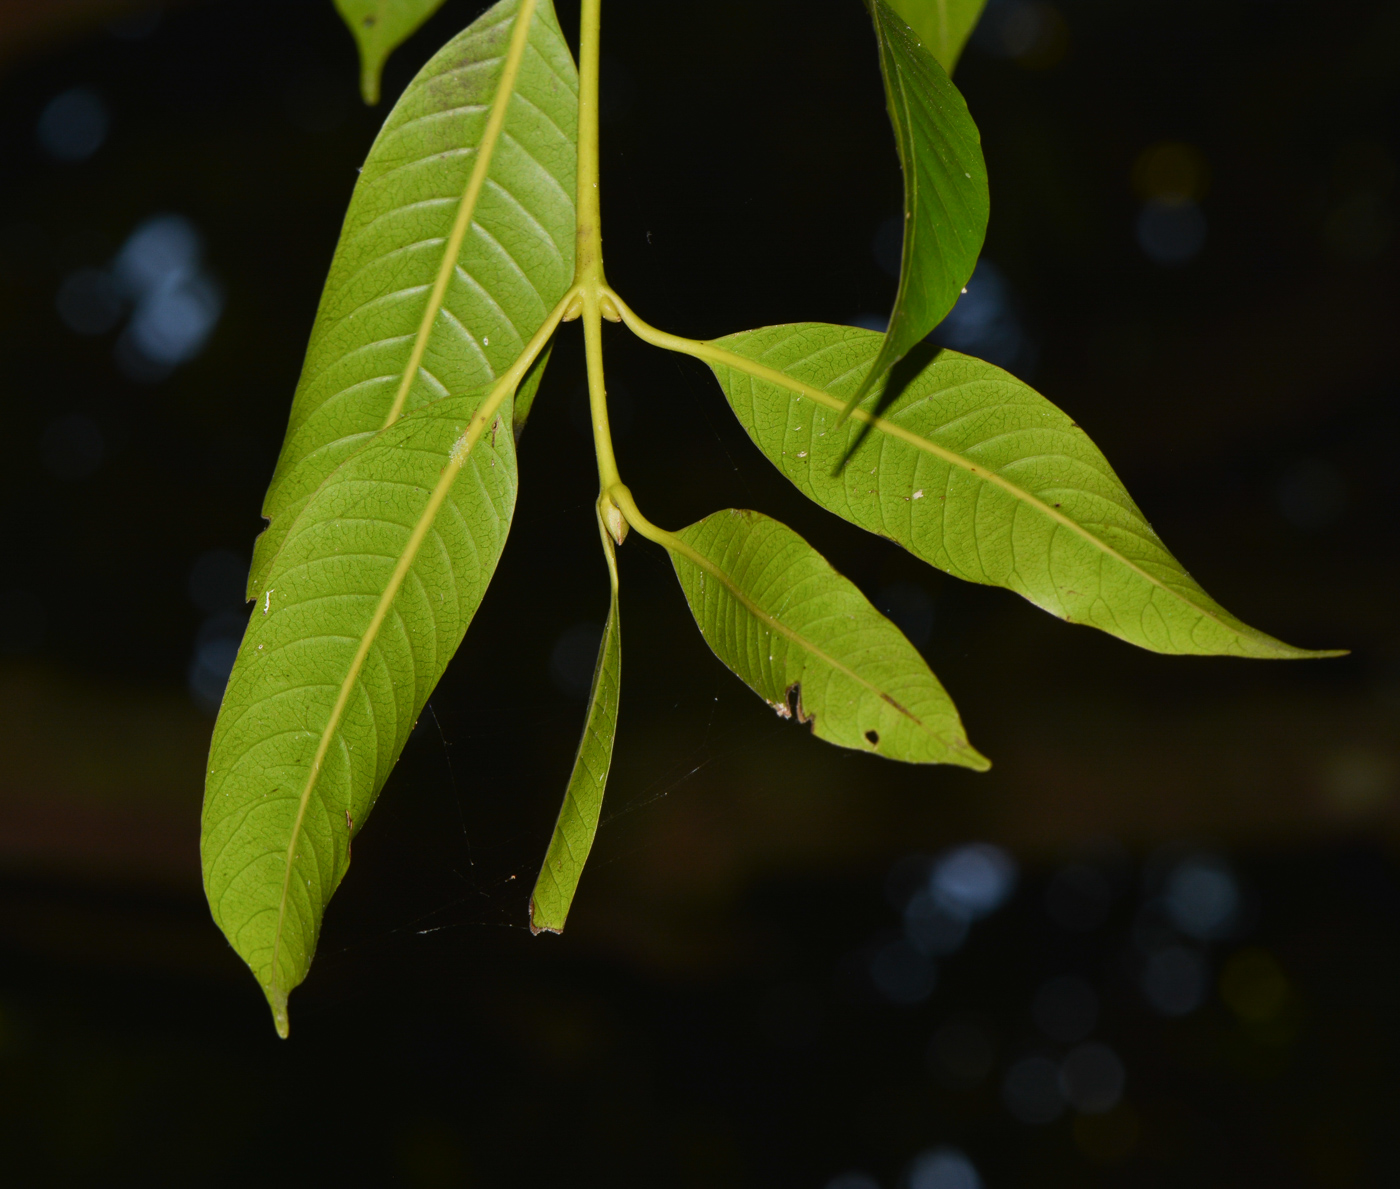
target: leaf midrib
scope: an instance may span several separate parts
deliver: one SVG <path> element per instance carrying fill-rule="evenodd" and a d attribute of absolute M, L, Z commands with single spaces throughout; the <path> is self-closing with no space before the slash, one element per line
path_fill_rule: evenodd
<path fill-rule="evenodd" d="M 984 466 L 980 468 L 961 455 L 888 420 L 859 408 L 850 411 L 849 417 L 870 424 L 872 428 L 903 441 L 1001 489 L 1083 539 L 1157 589 L 1236 636 L 1245 636 L 1283 655 L 1291 655 L 1302 651 L 1286 646 L 1282 648 L 1262 633 L 1246 632 L 1226 622 L 1213 612 L 1188 598 L 1148 572 L 1071 518 L 1051 507 L 1031 493 Z M 701 343 L 696 353 L 743 373 L 797 393 L 840 413 L 846 404 L 824 390 L 791 377 L 785 373 L 709 343 Z"/>
<path fill-rule="evenodd" d="M 944 746 L 954 747 L 905 707 L 894 700 L 889 694 L 759 607 L 725 571 L 682 540 L 679 534 L 673 534 L 666 547 L 682 554 L 694 565 L 718 579 L 731 595 L 757 619 L 771 630 L 784 637 L 858 683 L 907 718 L 920 729 Z"/>
<path fill-rule="evenodd" d="M 450 234 L 446 242 L 436 278 L 396 395 L 384 423 L 385 428 L 400 416 L 424 355 L 453 274 L 498 142 L 502 132 L 509 103 L 522 63 L 537 0 L 520 0 L 509 45 L 477 155 Z"/>

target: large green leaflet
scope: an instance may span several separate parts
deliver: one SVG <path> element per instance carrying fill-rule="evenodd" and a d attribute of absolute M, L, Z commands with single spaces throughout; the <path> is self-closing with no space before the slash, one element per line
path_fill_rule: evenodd
<path fill-rule="evenodd" d="M 718 339 L 705 353 L 735 413 L 761 451 L 809 498 L 858 526 L 890 538 L 931 564 L 969 581 L 1007 587 L 1060 618 L 1093 626 L 1157 652 L 1283 658 L 1335 655 L 1296 649 L 1242 623 L 1209 597 L 1165 548 L 1095 445 L 1067 415 L 1021 381 L 988 363 L 949 351 L 933 354 L 877 417 L 861 408 L 844 424 L 838 418 L 881 350 L 880 335 L 860 329 L 820 323 L 767 327 Z"/>
<path fill-rule="evenodd" d="M 371 148 L 352 197 L 314 325 L 285 440 L 262 511 L 271 523 L 256 543 L 247 594 L 257 598 L 280 543 L 305 502 L 330 473 L 393 417 L 452 393 L 472 392 L 507 369 L 568 287 L 574 272 L 577 73 L 549 0 L 501 0 L 436 54 L 401 96 Z"/>
<path fill-rule="evenodd" d="M 885 0 L 867 0 L 875 26 L 888 107 L 904 178 L 904 227 L 900 277 L 894 305 L 878 357 L 865 382 L 851 395 L 852 406 L 861 400 L 872 385 L 944 318 L 954 305 L 973 270 L 985 236 L 989 210 L 987 176 L 978 133 L 964 101 L 932 54 Z"/>
<path fill-rule="evenodd" d="M 515 504 L 516 472 L 509 400 L 467 434 L 485 399 L 483 392 L 444 399 L 401 417 L 335 472 L 303 507 L 271 566 L 239 651 L 215 726 L 201 827 L 205 887 L 214 918 L 264 988 L 280 1033 L 287 1033 L 287 995 L 307 974 L 326 905 L 349 864 L 351 835 L 363 825 L 421 710 L 467 629 L 500 558 Z"/>
<path fill-rule="evenodd" d="M 336 6 L 354 36 L 359 50 L 361 65 L 361 90 L 364 101 L 371 105 L 378 103 L 383 64 L 391 52 L 406 39 L 441 6 L 444 0 L 335 0 Z"/>
<path fill-rule="evenodd" d="M 890 6 L 915 32 L 950 77 L 953 73 L 957 62 L 986 4 L 986 0 L 888 0 Z"/>
<path fill-rule="evenodd" d="M 821 740 L 907 762 L 955 764 L 983 771 L 990 764 L 969 745 L 954 705 L 920 655 L 893 624 L 877 612 L 854 585 L 835 571 L 804 539 L 781 523 L 753 511 L 729 509 L 713 514 L 674 535 L 668 548 L 687 600 L 704 637 L 719 658 L 784 718 L 795 713 Z"/>
<path fill-rule="evenodd" d="M 556 826 L 528 906 L 532 932 L 561 932 L 596 834 L 614 746 L 619 699 L 621 653 L 617 570 L 614 543 L 600 519 L 600 534 L 610 574 L 611 601 L 592 682 L 585 725 Z"/>
<path fill-rule="evenodd" d="M 256 544 L 248 594 L 257 602 L 215 727 L 206 790 L 202 845 L 206 889 L 215 918 L 263 986 L 284 1035 L 287 996 L 308 971 L 324 909 L 348 862 L 350 834 L 362 825 L 415 719 L 458 645 L 500 556 L 514 506 L 515 480 L 511 394 L 498 392 L 483 409 L 489 383 L 516 362 L 565 292 L 573 275 L 577 74 L 548 0 L 503 0 L 441 50 L 410 85 L 376 139 L 352 200 L 315 323 L 281 456 L 263 510 L 272 522 Z M 541 360 L 520 387 L 532 393 Z"/>

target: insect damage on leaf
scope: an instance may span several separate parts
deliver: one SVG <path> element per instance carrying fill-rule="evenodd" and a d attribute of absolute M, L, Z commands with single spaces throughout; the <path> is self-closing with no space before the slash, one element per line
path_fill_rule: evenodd
<path fill-rule="evenodd" d="M 1077 425 L 1036 392 L 988 363 L 921 345 L 963 290 L 985 235 L 989 199 L 979 133 L 949 76 L 983 0 L 868 0 L 904 184 L 904 232 L 899 285 L 886 334 L 815 324 L 770 327 L 703 344 L 648 327 L 604 281 L 597 191 L 600 0 L 582 0 L 579 72 L 547 0 L 499 0 L 425 65 L 388 116 L 357 183 L 316 318 L 246 589 L 263 604 L 249 620 L 211 743 L 201 840 L 206 892 L 215 919 L 262 985 L 280 1035 L 288 1035 L 287 996 L 309 972 L 326 906 L 350 864 L 351 848 L 428 697 L 475 615 L 504 547 L 516 500 L 516 450 L 561 321 L 582 318 L 600 488 L 595 510 L 612 595 L 573 767 L 527 912 L 532 933 L 562 932 L 598 829 L 618 722 L 621 655 L 618 549 L 633 531 L 666 550 L 701 635 L 720 661 L 782 717 L 805 725 L 824 743 L 896 761 L 986 770 L 951 699 L 917 648 L 809 543 L 784 524 L 749 509 L 722 509 L 673 534 L 647 521 L 620 478 L 607 426 L 601 319 L 620 320 L 647 342 L 705 360 L 757 447 L 813 502 L 962 579 L 1008 587 L 1049 612 L 1157 651 L 1281 658 L 1328 655 L 1294 648 L 1248 626 L 1215 604 L 1166 550 L 1103 458 Z M 442 0 L 335 0 L 361 44 L 366 98 L 375 96 L 383 60 Z"/>

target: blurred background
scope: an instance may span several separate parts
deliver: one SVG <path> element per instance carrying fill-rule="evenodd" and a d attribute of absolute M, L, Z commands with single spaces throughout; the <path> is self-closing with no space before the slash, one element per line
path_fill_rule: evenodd
<path fill-rule="evenodd" d="M 1396 227 L 1400 4 L 1388 0 L 992 0 L 957 74 L 983 137 L 994 202 L 984 258 L 938 341 L 1003 364 L 1071 413 L 1105 451 L 1169 546 L 1215 596 L 1250 623 L 1300 646 L 1352 648 L 1346 659 L 1290 664 L 1159 657 L 1052 619 L 1007 592 L 961 584 L 806 504 L 753 449 L 702 366 L 606 333 L 620 464 L 650 517 L 675 528 L 725 505 L 760 508 L 794 525 L 909 633 L 949 689 L 992 772 L 906 768 L 825 747 L 774 715 L 708 654 L 659 551 L 636 538 L 621 552 L 625 672 L 620 734 L 602 829 L 565 936 L 532 938 L 525 907 L 573 755 L 606 598 L 578 331 L 565 328 L 521 447 L 521 502 L 498 577 L 362 835 L 281 1043 L 256 985 L 207 916 L 196 852 L 203 756 L 245 614 L 242 583 L 315 306 L 358 167 L 385 112 L 360 105 L 353 43 L 328 0 L 199 0 L 162 6 L 81 0 L 0 1 L 0 349 L 4 358 L 0 555 L 0 1180 L 13 1185 L 363 1184 L 998 1189 L 1023 1186 L 1382 1186 L 1400 1183 L 1400 637 L 1395 612 L 1400 396 Z M 607 0 L 604 28 L 603 195 L 609 277 L 649 321 L 691 337 L 804 318 L 881 326 L 894 292 L 901 188 L 867 17 L 857 0 Z M 483 4 L 450 0 L 388 63 L 386 100 Z M 559 0 L 572 38 L 578 2 Z"/>

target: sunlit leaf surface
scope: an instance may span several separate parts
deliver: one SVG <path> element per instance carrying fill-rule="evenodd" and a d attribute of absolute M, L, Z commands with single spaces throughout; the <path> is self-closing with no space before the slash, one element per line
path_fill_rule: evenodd
<path fill-rule="evenodd" d="M 900 279 L 895 301 L 878 358 L 865 384 L 852 393 L 852 401 L 861 399 L 875 381 L 936 326 L 952 308 L 973 270 L 985 236 L 989 209 L 987 177 L 977 129 L 963 99 L 936 58 L 885 0 L 868 0 L 877 36 L 888 107 L 904 178 L 904 221 Z"/>
<path fill-rule="evenodd" d="M 548 0 L 504 0 L 446 46 L 413 81 L 377 138 L 357 187 L 324 291 L 281 457 L 264 507 L 271 524 L 257 543 L 248 594 L 257 602 L 216 723 L 207 778 L 202 842 L 206 889 L 215 918 L 261 983 L 284 1035 L 287 994 L 306 976 L 326 904 L 348 865 L 350 835 L 362 825 L 424 703 L 462 638 L 500 556 L 516 498 L 511 399 L 483 412 L 487 384 L 514 362 L 564 293 L 573 269 L 576 73 Z"/>
<path fill-rule="evenodd" d="M 781 523 L 755 512 L 730 509 L 713 514 L 676 534 L 670 553 L 687 600 L 704 637 L 719 658 L 784 718 L 795 714 L 819 739 L 907 762 L 955 764 L 981 770 L 989 763 L 969 745 L 953 703 L 914 646 L 808 543 Z"/>
<path fill-rule="evenodd" d="M 1160 652 L 1283 658 L 1321 655 L 1289 646 L 1242 623 L 1212 600 L 1169 553 L 1088 435 L 1062 411 L 1010 374 L 975 358 L 927 348 L 912 360 L 899 394 L 877 417 L 863 408 L 838 427 L 837 417 L 881 350 L 878 333 L 821 323 L 770 327 L 729 336 L 712 344 L 739 358 L 711 363 L 734 411 L 760 450 L 811 499 L 853 523 L 896 541 L 924 560 L 962 579 L 1006 587 L 1060 618 L 1097 627 L 1132 643 Z M 879 385 L 870 407 L 880 407 L 884 393 Z"/>
<path fill-rule="evenodd" d="M 281 1032 L 287 1030 L 286 995 L 307 975 L 325 907 L 349 865 L 351 835 L 362 826 L 428 697 L 467 630 L 504 547 L 515 502 L 516 474 L 509 401 L 470 450 L 463 437 L 483 395 L 443 399 L 403 417 L 341 467 L 302 508 L 271 568 L 241 645 L 216 723 L 207 776 L 202 835 L 205 886 L 214 918 L 263 986 Z"/>
<path fill-rule="evenodd" d="M 406 39 L 441 6 L 444 0 L 335 0 L 336 6 L 353 34 L 359 49 L 361 65 L 361 90 L 365 102 L 372 105 L 378 102 L 382 69 L 389 54 Z"/>
<path fill-rule="evenodd" d="M 502 0 L 446 45 L 408 86 L 374 142 L 353 194 L 315 322 L 286 437 L 262 512 L 271 522 L 255 546 L 248 597 L 257 598 L 281 541 L 303 504 L 330 473 L 393 417 L 445 396 L 475 390 L 509 367 L 568 286 L 573 276 L 577 74 L 549 0 Z M 516 58 L 510 52 L 521 8 L 534 13 Z M 498 136 L 487 136 L 497 108 L 502 114 Z"/>
<path fill-rule="evenodd" d="M 911 26 L 921 41 L 930 51 L 948 75 L 952 75 L 961 53 L 973 31 L 987 0 L 888 0 L 890 7 Z"/>

